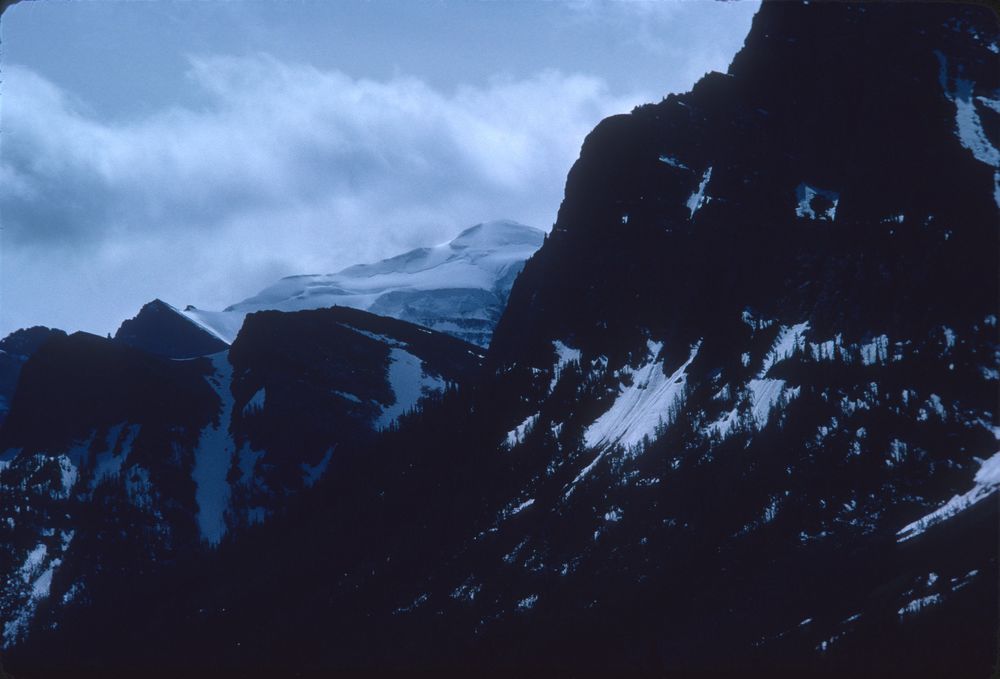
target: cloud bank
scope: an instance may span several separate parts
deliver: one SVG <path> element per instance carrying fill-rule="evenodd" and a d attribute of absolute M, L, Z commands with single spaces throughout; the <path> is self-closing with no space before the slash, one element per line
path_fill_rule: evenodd
<path fill-rule="evenodd" d="M 548 229 L 555 216 L 568 171 L 586 134 L 603 117 L 632 108 L 650 95 L 612 96 L 601 79 L 546 70 L 522 81 L 498 78 L 483 86 L 439 91 L 410 76 L 376 81 L 284 62 L 264 54 L 251 57 L 190 57 L 190 84 L 204 92 L 206 104 L 196 109 L 173 107 L 130 122 L 102 123 L 79 101 L 29 69 L 11 65 L 4 69 L 2 125 L 2 288 L 0 334 L 35 322 L 108 333 L 146 301 L 158 295 L 173 303 L 217 309 L 251 294 L 283 274 L 326 272 L 447 239 L 467 225 L 504 216 Z"/>

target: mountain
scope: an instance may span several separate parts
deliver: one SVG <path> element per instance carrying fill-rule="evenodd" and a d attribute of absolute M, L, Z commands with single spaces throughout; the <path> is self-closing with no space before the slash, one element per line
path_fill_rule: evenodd
<path fill-rule="evenodd" d="M 467 229 L 449 242 L 433 247 L 421 248 L 372 264 L 355 265 L 334 274 L 294 276 L 282 280 L 258 294 L 220 312 L 204 311 L 190 307 L 183 312 L 229 343 L 234 339 L 246 313 L 267 309 L 289 311 L 339 306 L 348 306 L 403 320 L 446 333 L 482 347 L 489 346 L 492 331 L 504 309 L 513 282 L 526 261 L 542 244 L 545 232 L 510 221 L 493 221 L 479 224 Z"/>
<path fill-rule="evenodd" d="M 240 335 L 228 350 L 192 360 L 167 360 L 156 349 L 177 349 L 179 334 L 160 336 L 174 344 L 154 344 L 152 352 L 84 333 L 53 337 L 25 363 L 11 413 L 0 433 L 0 583 L 0 616 L 5 647 L 22 640 L 32 624 L 58 621 L 62 608 L 75 602 L 96 603 L 113 592 L 124 572 L 148 573 L 282 513 L 296 495 L 317 483 L 336 463 L 338 446 L 369 440 L 417 408 L 471 378 L 482 360 L 476 348 L 449 336 L 353 309 L 337 308 L 292 313 L 264 312 L 250 314 Z M 154 329 L 183 328 L 191 323 L 162 304 L 147 305 L 137 319 L 123 325 L 130 340 L 155 339 Z"/>
<path fill-rule="evenodd" d="M 6 418 L 21 370 L 24 364 L 33 353 L 46 341 L 51 337 L 63 335 L 62 331 L 39 326 L 23 329 L 14 332 L 0 340 L 0 426 Z"/>
<path fill-rule="evenodd" d="M 603 121 L 583 143 L 552 233 L 518 276 L 480 372 L 382 434 L 339 443 L 329 471 L 284 512 L 227 543 L 112 582 L 97 599 L 64 607 L 11 649 L 10 667 L 72 670 L 82 666 L 125 675 L 147 666 L 174 672 L 475 671 L 830 676 L 985 676 L 996 663 L 1000 470 L 996 250 L 1000 31 L 995 14 L 978 5 L 806 3 L 763 2 L 744 47 L 725 74 L 708 74 L 690 91 Z M 300 384 L 270 358 L 232 390 L 238 406 L 256 389 Z M 329 364 L 312 356 L 296 364 L 298 352 L 285 337 L 272 342 L 307 375 Z M 20 584 L 37 577 L 27 548 L 11 577 Z M 275 423 L 254 446 L 281 447 L 286 437 Z"/>
<path fill-rule="evenodd" d="M 173 307 L 157 299 L 146 304 L 134 318 L 124 321 L 116 332 L 114 339 L 127 345 L 167 358 L 193 358 L 220 352 L 226 349 L 228 344 L 206 330 Z"/>

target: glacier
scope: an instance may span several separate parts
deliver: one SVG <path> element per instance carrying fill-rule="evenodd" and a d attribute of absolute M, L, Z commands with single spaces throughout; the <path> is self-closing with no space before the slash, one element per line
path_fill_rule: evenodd
<path fill-rule="evenodd" d="M 221 311 L 207 311 L 188 306 L 182 313 L 214 336 L 230 344 L 234 341 L 247 314 L 263 310 L 296 311 L 337 306 L 346 306 L 400 319 L 452 335 L 479 346 L 488 346 L 493 330 L 504 308 L 514 281 L 526 262 L 543 243 L 545 236 L 542 230 L 511 221 L 501 220 L 478 224 L 463 231 L 452 240 L 432 247 L 419 248 L 375 263 L 354 265 L 336 273 L 285 277 L 259 293 Z"/>

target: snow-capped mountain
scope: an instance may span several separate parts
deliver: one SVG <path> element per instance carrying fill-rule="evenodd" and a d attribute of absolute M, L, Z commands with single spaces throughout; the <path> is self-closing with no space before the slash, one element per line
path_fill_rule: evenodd
<path fill-rule="evenodd" d="M 334 274 L 293 276 L 284 279 L 257 294 L 220 312 L 205 311 L 189 307 L 183 312 L 229 344 L 234 340 L 247 313 L 262 310 L 292 311 L 339 306 L 356 308 L 422 325 L 484 347 L 488 346 L 495 326 L 505 306 L 513 282 L 527 260 L 543 244 L 544 231 L 509 221 L 494 221 L 479 224 L 467 229 L 449 242 L 432 247 L 421 248 L 372 264 L 355 265 Z"/>
<path fill-rule="evenodd" d="M 11 649 L 11 660 L 23 667 L 242 671 L 423 669 L 702 674 L 983 676 L 994 666 L 998 621 L 998 411 L 997 169 L 1000 29 L 992 12 L 976 5 L 797 3 L 763 2 L 744 47 L 726 74 L 708 74 L 689 92 L 603 121 L 585 140 L 552 233 L 517 278 L 482 369 L 394 428 L 340 442 L 325 474 L 280 520 L 266 521 L 220 550 L 200 552 L 142 574 L 93 580 L 92 596 L 42 616 Z M 232 418 L 233 445 L 292 462 L 275 480 L 302 466 L 296 451 L 321 455 L 336 391 L 352 393 L 362 408 L 410 361 L 382 342 L 383 376 L 374 387 L 343 346 L 295 326 L 325 312 L 252 314 L 223 362 L 186 361 L 211 391 L 230 379 L 231 402 L 216 397 L 214 412 L 281 414 L 258 429 Z M 77 548 L 65 525 L 47 517 L 4 558 L 9 591 L 51 608 L 62 563 L 98 554 Z M 38 411 L 19 395 L 46 347 L 27 362 L 3 441 L 20 447 L 15 432 Z M 67 477 L 48 455 L 13 448 L 23 480 L 43 461 L 53 493 Z M 220 422 L 202 413 L 187 429 L 219 436 Z M 306 427 L 291 423 L 312 402 L 324 403 Z M 51 414 L 35 436 L 64 436 Z M 333 365 L 351 388 L 323 377 Z M 8 485 L 11 499 L 38 485 Z M 191 388 L 188 402 L 212 396 Z M 172 393 L 166 380 L 151 393 Z M 316 338 L 300 349 L 292 338 Z"/>

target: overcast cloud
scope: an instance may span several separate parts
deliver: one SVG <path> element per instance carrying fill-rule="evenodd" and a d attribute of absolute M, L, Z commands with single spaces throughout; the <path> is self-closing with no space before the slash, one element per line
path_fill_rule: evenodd
<path fill-rule="evenodd" d="M 0 255 L 0 335 L 35 323 L 107 333 L 154 296 L 178 305 L 221 308 L 252 294 L 285 274 L 327 272 L 449 239 L 465 226 L 489 219 L 510 218 L 547 229 L 556 215 L 567 173 L 587 132 L 603 117 L 664 96 L 656 86 L 619 88 L 600 75 L 560 70 L 540 59 L 534 73 L 497 72 L 474 81 L 433 84 L 435 76 L 398 72 L 381 78 L 261 51 L 250 54 L 183 54 L 177 98 L 115 116 L 65 83 L 57 84 L 33 64 L 4 61 L 0 173 L 3 228 Z M 738 45 L 711 44 L 684 60 L 650 31 L 680 11 L 675 5 L 626 7 L 578 3 L 565 6 L 568 24 L 604 20 L 633 30 L 639 48 L 672 60 L 693 79 L 709 69 L 724 70 Z"/>

